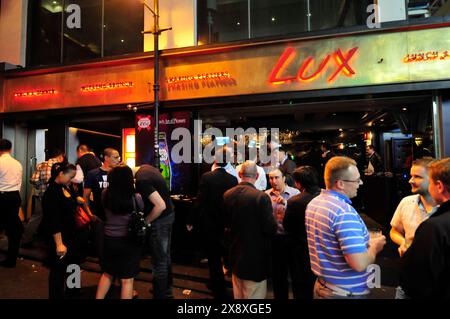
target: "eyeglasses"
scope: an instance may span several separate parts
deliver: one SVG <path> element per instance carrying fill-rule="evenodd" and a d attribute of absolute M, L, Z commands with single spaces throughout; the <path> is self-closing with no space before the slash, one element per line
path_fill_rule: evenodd
<path fill-rule="evenodd" d="M 341 181 L 347 182 L 358 183 L 362 183 L 362 182 L 361 178 L 356 179 L 358 180 L 343 180 Z"/>

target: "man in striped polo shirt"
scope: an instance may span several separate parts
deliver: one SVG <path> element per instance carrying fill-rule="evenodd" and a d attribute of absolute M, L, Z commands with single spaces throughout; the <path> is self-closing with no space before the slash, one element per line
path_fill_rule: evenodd
<path fill-rule="evenodd" d="M 387 238 L 381 236 L 371 239 L 364 223 L 356 211 L 351 205 L 351 199 L 357 195 L 357 191 L 362 182 L 355 161 L 346 157 L 333 157 L 326 163 L 324 176 L 326 189 L 309 203 L 306 210 L 305 223 L 308 239 L 309 252 L 312 271 L 318 278 L 314 287 L 314 298 L 318 299 L 329 298 L 367 298 L 370 292 L 368 285 L 368 278 L 370 273 L 365 271 L 369 265 L 375 262 L 376 255 L 382 250 Z"/>

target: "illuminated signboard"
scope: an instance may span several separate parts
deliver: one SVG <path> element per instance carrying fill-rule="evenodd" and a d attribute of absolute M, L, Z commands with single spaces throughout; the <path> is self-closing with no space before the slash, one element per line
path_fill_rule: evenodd
<path fill-rule="evenodd" d="M 231 77 L 229 72 L 216 72 L 214 73 L 209 73 L 193 75 L 184 76 L 170 77 L 166 79 L 166 83 L 169 84 L 174 84 L 188 82 L 197 81 L 223 79 L 228 79 Z"/>
<path fill-rule="evenodd" d="M 134 83 L 130 81 L 126 82 L 121 82 L 107 83 L 90 85 L 82 86 L 81 89 L 82 92 L 94 92 L 112 90 L 127 88 L 130 88 L 134 86 Z"/>
<path fill-rule="evenodd" d="M 269 83 L 276 85 L 287 83 L 296 80 L 300 82 L 308 82 L 316 80 L 322 75 L 323 75 L 330 63 L 332 56 L 336 63 L 335 72 L 328 78 L 328 82 L 332 82 L 343 73 L 346 76 L 351 77 L 356 74 L 356 73 L 350 64 L 350 62 L 359 48 L 355 47 L 344 54 L 340 48 L 334 52 L 323 57 L 321 62 L 315 71 L 310 72 L 311 65 L 314 61 L 314 57 L 310 56 L 303 60 L 297 74 L 283 77 L 285 69 L 291 65 L 297 56 L 297 52 L 295 48 L 289 47 L 284 50 L 284 51 L 275 65 L 269 76 Z"/>
<path fill-rule="evenodd" d="M 42 96 L 53 95 L 57 94 L 57 91 L 54 89 L 50 89 L 46 90 L 42 90 L 23 92 L 18 92 L 14 93 L 14 97 L 35 97 Z"/>
<path fill-rule="evenodd" d="M 415 53 L 409 54 L 408 55 L 404 57 L 403 62 L 406 63 L 419 62 L 423 62 L 439 60 L 443 60 L 450 59 L 450 51 L 448 50 L 447 50 L 439 52 L 440 51 L 431 51 L 419 53 Z"/>

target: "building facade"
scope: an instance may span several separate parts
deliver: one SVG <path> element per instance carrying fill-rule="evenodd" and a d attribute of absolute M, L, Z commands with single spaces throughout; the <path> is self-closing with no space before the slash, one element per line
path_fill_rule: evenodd
<path fill-rule="evenodd" d="M 212 126 L 223 129 L 230 127 L 281 128 L 281 141 L 301 155 L 307 145 L 326 140 L 343 152 L 357 150 L 359 141 L 374 143 L 385 158 L 387 169 L 401 177 L 416 148 L 431 148 L 430 154 L 437 157 L 450 156 L 450 79 L 447 71 L 450 66 L 450 34 L 449 1 L 429 1 L 428 5 L 418 5 L 413 1 L 297 1 L 293 0 L 273 1 L 210 1 L 178 0 L 160 2 L 161 27 L 173 27 L 161 36 L 162 49 L 159 73 L 162 124 L 181 123 L 193 131 L 193 120 L 203 120 L 203 129 Z M 1 0 L 0 60 L 6 62 L 0 80 L 0 108 L 2 136 L 14 142 L 16 155 L 30 174 L 35 163 L 45 159 L 44 151 L 56 146 L 65 149 L 71 162 L 75 160 L 75 147 L 79 142 L 88 143 L 98 152 L 105 146 L 114 146 L 132 165 L 146 163 L 152 150 L 152 138 L 145 123 L 151 122 L 153 69 L 152 36 L 139 33 L 152 28 L 151 13 L 138 1 L 99 1 Z M 175 193 L 194 193 L 199 166 L 173 166 L 171 176 L 184 176 L 184 182 L 172 185 Z M 159 144 L 168 148 L 169 128 Z M 24 189 L 26 199 L 32 190 Z"/>

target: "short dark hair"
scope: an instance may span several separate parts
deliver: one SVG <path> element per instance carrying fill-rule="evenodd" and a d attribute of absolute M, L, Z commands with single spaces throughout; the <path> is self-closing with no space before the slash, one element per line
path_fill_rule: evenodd
<path fill-rule="evenodd" d="M 6 139 L 0 139 L 0 151 L 10 151 L 12 149 L 12 145 L 11 141 L 10 141 Z"/>
<path fill-rule="evenodd" d="M 295 182 L 299 183 L 300 184 L 306 189 L 316 188 L 319 187 L 319 179 L 317 171 L 314 167 L 310 166 L 301 166 L 294 170 L 294 171 L 292 175 Z"/>
<path fill-rule="evenodd" d="M 429 174 L 431 178 L 434 182 L 438 180 L 442 182 L 447 191 L 450 192 L 450 158 L 445 158 L 443 159 L 434 161 L 429 164 L 428 168 Z"/>
<path fill-rule="evenodd" d="M 91 150 L 88 145 L 84 144 L 81 144 L 77 146 L 77 152 L 87 152 L 91 151 Z"/>
<path fill-rule="evenodd" d="M 371 145 L 367 145 L 368 148 L 372 150 L 376 150 L 375 149 L 374 145 L 370 144 Z"/>
<path fill-rule="evenodd" d="M 111 157 L 113 153 L 113 152 L 118 151 L 113 148 L 105 148 L 103 152 L 103 158 L 107 157 L 105 156 Z"/>
<path fill-rule="evenodd" d="M 64 156 L 65 154 L 62 150 L 58 148 L 55 148 L 50 151 L 49 152 L 49 158 L 55 158 L 59 156 Z"/>

